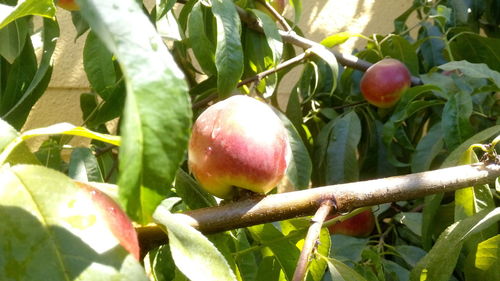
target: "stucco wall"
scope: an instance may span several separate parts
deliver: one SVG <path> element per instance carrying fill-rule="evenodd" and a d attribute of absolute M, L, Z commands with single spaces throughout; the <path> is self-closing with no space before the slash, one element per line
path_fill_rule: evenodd
<path fill-rule="evenodd" d="M 47 92 L 35 106 L 26 123 L 25 129 L 47 126 L 59 122 L 69 122 L 78 126 L 83 123 L 79 107 L 79 98 L 80 94 L 88 91 L 88 83 L 83 69 L 82 56 L 82 50 L 85 39 L 85 35 L 75 41 L 75 31 L 71 21 L 71 17 L 69 12 L 58 8 L 56 16 L 61 26 L 61 33 L 54 55 L 54 72 Z M 303 15 L 299 25 L 304 32 L 306 37 L 316 41 L 320 41 L 327 36 L 335 33 L 345 31 L 367 35 L 375 33 L 385 34 L 393 31 L 393 20 L 411 5 L 412 0 L 386 0 L 382 1 L 368 0 L 323 0 L 321 1 L 303 1 Z M 359 38 L 351 38 L 339 48 L 342 52 L 351 53 L 354 47 L 360 48 L 365 44 L 364 40 Z M 286 78 L 294 81 L 299 71 L 294 71 Z M 280 93 L 285 94 L 289 90 L 285 87 L 280 87 Z"/>

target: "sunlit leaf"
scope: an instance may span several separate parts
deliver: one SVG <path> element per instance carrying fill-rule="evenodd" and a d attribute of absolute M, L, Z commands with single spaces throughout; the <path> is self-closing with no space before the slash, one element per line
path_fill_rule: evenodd
<path fill-rule="evenodd" d="M 223 256 L 213 244 L 201 233 L 190 226 L 181 222 L 165 208 L 159 207 L 155 212 L 153 216 L 156 221 L 166 227 L 168 233 L 170 249 L 176 266 L 192 281 L 203 280 L 237 280 L 229 265 Z"/>
<path fill-rule="evenodd" d="M 95 280 L 99 279 L 114 280 L 148 280 L 144 271 L 138 260 L 131 255 L 121 246 L 113 231 L 124 231 L 110 228 L 108 213 L 99 209 L 89 191 L 78 187 L 66 176 L 53 170 L 39 166 L 20 165 L 9 168 L 5 166 L 0 169 L 0 216 L 0 276 L 0 280 Z"/>
<path fill-rule="evenodd" d="M 80 5 L 82 14 L 93 30 L 106 46 L 116 57 L 121 67 L 127 87 L 127 96 L 120 130 L 123 138 L 119 156 L 120 162 L 119 184 L 120 188 L 120 199 L 128 214 L 135 220 L 141 223 L 149 222 L 156 207 L 167 194 L 179 165 L 184 157 L 191 124 L 191 111 L 186 82 L 183 74 L 174 61 L 166 46 L 150 21 L 136 1 L 130 0 L 112 0 L 104 2 L 96 0 L 81 0 Z"/>

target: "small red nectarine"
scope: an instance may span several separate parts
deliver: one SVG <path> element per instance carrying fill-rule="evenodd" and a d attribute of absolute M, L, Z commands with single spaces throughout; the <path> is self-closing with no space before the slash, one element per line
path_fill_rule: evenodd
<path fill-rule="evenodd" d="M 405 65 L 396 59 L 384 59 L 370 66 L 363 76 L 360 82 L 360 86 L 362 94 L 369 103 L 381 108 L 388 108 L 394 106 L 400 98 L 402 94 L 411 84 L 411 74 Z"/>
<path fill-rule="evenodd" d="M 219 102 L 211 106 L 200 115 L 194 124 L 189 144 L 188 163 L 190 170 L 204 189 L 218 197 L 228 199 L 232 198 L 235 187 L 246 189 L 259 193 L 267 193 L 279 183 L 285 174 L 287 167 L 290 150 L 287 133 L 280 119 L 269 106 L 255 99 L 241 95 L 236 95 Z"/>
<path fill-rule="evenodd" d="M 328 227 L 331 234 L 341 234 L 351 236 L 360 237 L 364 237 L 369 236 L 372 232 L 375 226 L 375 219 L 373 214 L 371 210 L 366 210 L 344 221 L 335 224 Z M 326 219 L 331 219 L 337 216 L 331 216 Z"/>

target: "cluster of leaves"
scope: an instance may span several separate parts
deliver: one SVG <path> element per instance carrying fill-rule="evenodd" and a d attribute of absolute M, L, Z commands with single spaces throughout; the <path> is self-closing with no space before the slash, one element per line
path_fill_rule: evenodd
<path fill-rule="evenodd" d="M 92 91 L 81 95 L 82 128 L 63 124 L 19 133 L 36 101 L 45 93 L 52 73 L 51 59 L 59 33 L 53 0 L 2 0 L 0 4 L 0 115 L 0 183 L 0 215 L 5 219 L 0 221 L 0 279 L 38 278 L 45 280 L 107 276 L 140 281 L 146 278 L 138 263 L 109 244 L 104 250 L 98 236 L 82 239 L 88 233 L 75 230 L 89 224 L 92 214 L 84 213 L 92 206 L 80 205 L 71 210 L 77 190 L 70 179 L 114 184 L 107 191 L 115 195 L 131 219 L 140 224 L 156 221 L 168 230 L 169 243 L 149 252 L 147 266 L 154 280 L 222 280 L 291 280 L 309 222 L 305 219 L 296 219 L 204 236 L 189 226 L 177 221 L 171 213 L 216 205 L 215 199 L 201 190 L 187 172 L 184 162 L 191 121 L 212 101 L 239 92 L 257 96 L 273 105 L 289 130 L 294 155 L 286 175 L 295 189 L 397 175 L 477 162 L 479 157 L 470 145 L 486 142 L 500 133 L 499 106 L 500 77 L 498 1 L 415 1 L 409 9 L 394 21 L 396 30 L 388 35 L 362 36 L 367 44 L 356 56 L 373 63 L 387 56 L 401 60 L 422 83 L 409 89 L 395 108 L 382 110 L 366 104 L 359 90 L 360 70 L 340 65 L 328 49 L 358 34 L 337 33 L 297 55 L 292 40 L 286 40 L 274 19 L 255 8 L 254 0 L 183 1 L 174 14 L 175 0 L 160 0 L 150 10 L 133 0 L 80 0 L 81 11 L 71 13 L 79 36 L 86 35 L 83 53 L 84 67 Z M 377 231 L 372 237 L 362 239 L 330 234 L 324 228 L 308 268 L 307 280 L 496 280 L 498 275 L 500 239 L 497 222 L 500 218 L 497 180 L 496 189 L 488 185 L 469 187 L 456 192 L 376 207 Z M 285 108 L 279 108 L 277 90 L 285 74 L 295 66 L 302 66 L 302 73 L 291 93 Z M 91 147 L 73 148 L 69 162 L 63 162 L 60 156 L 68 135 L 93 138 Z M 295 24 L 301 16 L 301 0 L 292 0 L 290 6 L 295 18 L 282 27 L 290 34 L 303 34 Z M 34 154 L 21 142 L 41 135 L 59 135 L 49 138 Z M 106 123 L 119 117 L 118 136 L 111 136 Z M 418 24 L 408 27 L 406 23 L 411 16 L 418 17 Z M 33 27 L 34 16 L 44 16 L 42 23 Z M 42 56 L 37 60 L 36 49 L 42 49 Z M 49 263 L 55 270 L 43 269 Z"/>

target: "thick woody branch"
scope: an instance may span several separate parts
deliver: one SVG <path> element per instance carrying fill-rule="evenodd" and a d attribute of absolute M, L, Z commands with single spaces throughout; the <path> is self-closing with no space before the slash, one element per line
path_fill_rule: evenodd
<path fill-rule="evenodd" d="M 335 203 L 337 212 L 347 212 L 356 208 L 419 198 L 433 194 L 451 191 L 470 186 L 488 183 L 500 176 L 500 164 L 477 164 L 461 166 L 419 173 L 373 180 L 313 188 L 305 190 L 252 198 L 216 207 L 198 209 L 174 215 L 179 219 L 205 233 L 211 233 L 218 232 L 298 217 L 313 215 L 325 200 L 330 200 Z M 165 239 L 165 235 L 158 227 L 138 228 L 140 240 L 144 239 L 143 234 L 158 240 Z"/>

